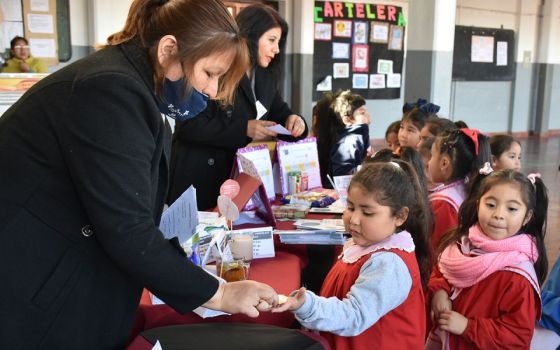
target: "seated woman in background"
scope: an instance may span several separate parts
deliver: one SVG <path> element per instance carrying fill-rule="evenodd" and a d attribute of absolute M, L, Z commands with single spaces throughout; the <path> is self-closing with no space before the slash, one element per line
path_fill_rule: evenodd
<path fill-rule="evenodd" d="M 306 137 L 308 132 L 307 125 L 301 116 L 294 114 L 280 95 L 278 85 L 281 79 L 284 55 L 283 55 L 288 29 L 287 22 L 273 9 L 267 5 L 256 4 L 244 8 L 235 19 L 249 47 L 251 66 L 237 88 L 233 108 L 222 109 L 217 101 L 210 101 L 207 109 L 195 118 L 177 124 L 174 136 L 170 169 L 170 188 L 167 203 L 172 204 L 191 184 L 196 188 L 198 209 L 203 210 L 215 208 L 220 186 L 230 175 L 237 149 L 245 146 L 252 141 L 259 141 L 277 137 L 276 133 L 266 128 L 275 124 L 281 124 L 290 131 L 292 135 L 278 135 L 278 138 L 287 141 L 295 141 Z"/>
<path fill-rule="evenodd" d="M 47 68 L 43 61 L 30 55 L 30 50 L 28 41 L 24 37 L 16 36 L 10 41 L 10 59 L 7 60 L 5 65 L 2 70 L 2 73 L 47 73 Z"/>
<path fill-rule="evenodd" d="M 337 176 L 352 174 L 364 160 L 370 147 L 369 136 L 370 115 L 367 109 L 365 100 L 361 95 L 353 93 L 349 90 L 336 92 L 336 94 L 326 93 L 320 103 L 330 102 L 330 107 L 318 111 L 314 128 L 314 134 L 317 138 L 318 153 L 323 187 L 331 187 L 326 175 Z"/>

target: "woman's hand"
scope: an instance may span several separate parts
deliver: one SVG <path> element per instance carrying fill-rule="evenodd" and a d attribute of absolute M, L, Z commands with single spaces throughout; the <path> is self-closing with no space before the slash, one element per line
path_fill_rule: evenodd
<path fill-rule="evenodd" d="M 28 64 L 23 60 L 20 63 L 20 70 L 23 72 L 29 72 L 30 70 L 30 68 Z"/>
<path fill-rule="evenodd" d="M 439 290 L 433 294 L 431 305 L 431 316 L 432 320 L 438 320 L 441 312 L 452 310 L 452 304 L 446 291 L 442 290 Z"/>
<path fill-rule="evenodd" d="M 305 300 L 305 288 L 300 288 L 294 296 L 291 296 L 287 297 L 287 299 L 284 303 L 280 304 L 272 309 L 272 312 L 275 313 L 287 311 L 293 311 L 299 309 L 303 304 Z"/>
<path fill-rule="evenodd" d="M 249 120 L 247 127 L 247 136 L 249 137 L 254 141 L 259 141 L 264 140 L 271 137 L 276 137 L 278 134 L 266 128 L 275 125 L 276 123 L 271 121 L 261 120 Z"/>
<path fill-rule="evenodd" d="M 443 311 L 439 316 L 438 320 L 438 324 L 440 329 L 451 333 L 457 335 L 461 335 L 465 330 L 468 324 L 468 319 L 461 314 L 455 311 Z"/>
<path fill-rule="evenodd" d="M 302 135 L 302 134 L 305 130 L 305 123 L 302 118 L 298 115 L 293 114 L 289 116 L 288 117 L 285 127 L 288 131 L 290 131 L 293 137 L 298 137 Z"/>
<path fill-rule="evenodd" d="M 259 316 L 259 311 L 267 311 L 270 307 L 278 304 L 278 296 L 274 289 L 267 285 L 259 282 L 248 280 L 243 281 L 220 284 L 218 289 L 214 296 L 209 301 L 202 305 L 207 308 L 221 311 L 233 314 L 241 313 L 253 318 Z"/>

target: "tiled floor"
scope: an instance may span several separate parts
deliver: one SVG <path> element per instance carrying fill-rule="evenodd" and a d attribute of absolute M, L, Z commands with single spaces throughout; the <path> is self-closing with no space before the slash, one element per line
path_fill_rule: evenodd
<path fill-rule="evenodd" d="M 549 269 L 560 255 L 560 173 L 559 169 L 560 163 L 560 135 L 548 138 L 537 138 L 521 139 L 522 149 L 522 171 L 526 173 L 536 172 L 541 173 L 543 181 L 548 189 L 549 203 L 547 229 L 545 241 L 546 242 L 549 265 Z"/>

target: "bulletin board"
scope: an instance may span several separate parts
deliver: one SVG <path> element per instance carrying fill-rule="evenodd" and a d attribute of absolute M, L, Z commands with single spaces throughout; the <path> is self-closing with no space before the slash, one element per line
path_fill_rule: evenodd
<path fill-rule="evenodd" d="M 23 10 L 24 33 L 29 42 L 33 56 L 40 58 L 44 61 L 47 66 L 58 64 L 57 13 L 56 0 L 22 0 Z"/>
<path fill-rule="evenodd" d="M 381 4 L 340 2 L 336 1 L 315 1 L 314 11 L 313 99 L 317 101 L 322 97 L 323 92 L 350 89 L 368 99 L 399 99 L 402 79 L 404 48 L 405 21 L 402 7 Z"/>
<path fill-rule="evenodd" d="M 512 81 L 515 77 L 515 64 L 514 60 L 515 50 L 515 34 L 513 30 L 462 26 L 456 26 L 455 31 L 452 79 L 459 81 Z"/>

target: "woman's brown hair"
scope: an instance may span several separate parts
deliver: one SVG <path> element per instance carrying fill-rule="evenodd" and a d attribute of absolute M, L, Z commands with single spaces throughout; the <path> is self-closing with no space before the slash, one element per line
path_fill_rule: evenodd
<path fill-rule="evenodd" d="M 235 21 L 220 0 L 135 0 L 131 5 L 125 25 L 121 31 L 113 34 L 107 39 L 109 45 L 117 45 L 133 39 L 139 39 L 141 45 L 147 49 L 154 68 L 156 94 L 160 92 L 165 79 L 164 73 L 157 61 L 157 50 L 160 39 L 166 35 L 174 35 L 177 41 L 178 51 L 175 57 L 181 61 L 187 78 L 192 77 L 195 63 L 201 59 L 214 54 L 230 52 L 232 56 L 230 69 L 222 76 L 219 83 L 217 99 L 227 104 L 232 103 L 237 85 L 247 70 L 249 62 L 248 49 Z M 188 81 L 187 92 L 192 88 Z"/>

